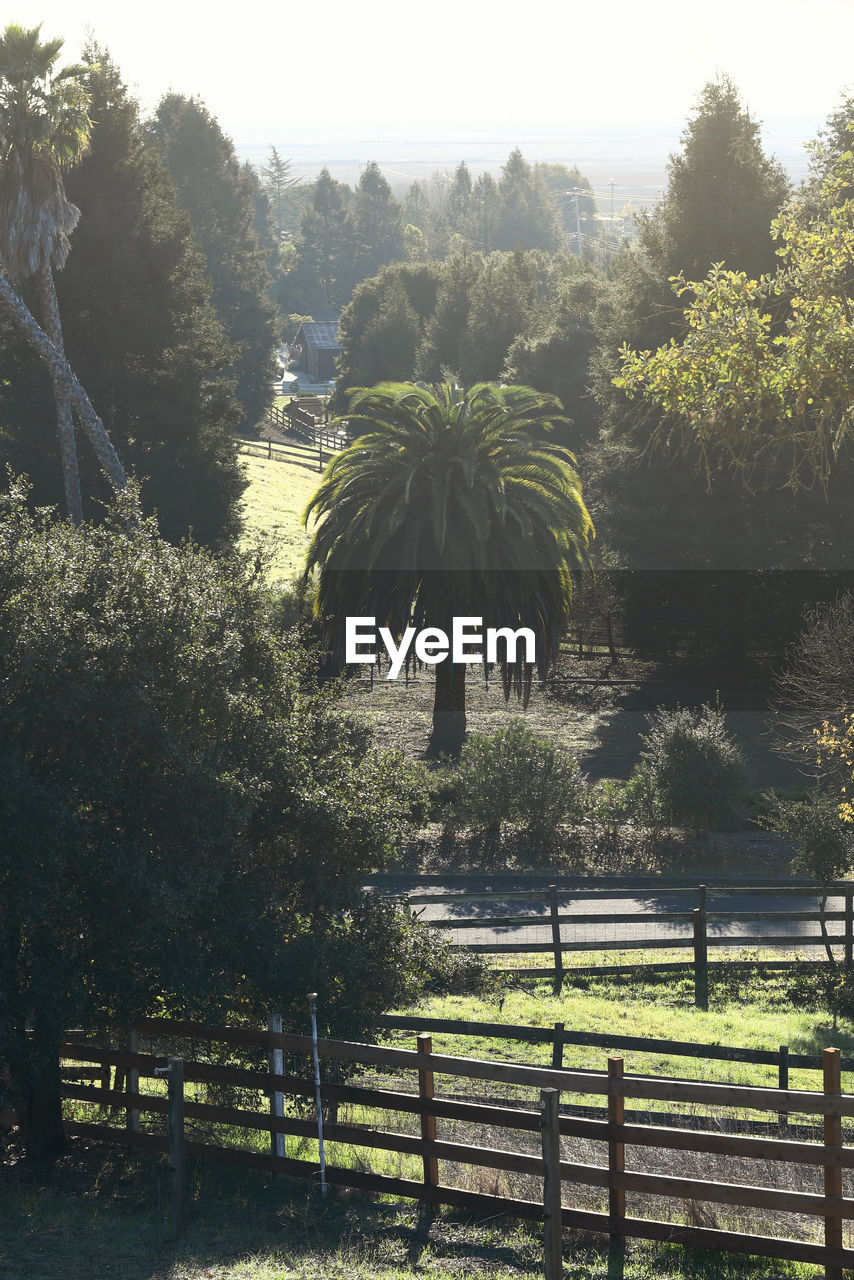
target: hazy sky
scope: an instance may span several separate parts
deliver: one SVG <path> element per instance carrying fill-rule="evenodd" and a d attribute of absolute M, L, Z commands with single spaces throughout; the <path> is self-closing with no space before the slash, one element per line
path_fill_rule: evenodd
<path fill-rule="evenodd" d="M 405 126 L 463 126 L 608 121 L 684 120 L 700 87 L 719 70 L 733 76 L 755 116 L 789 115 L 819 121 L 833 109 L 844 86 L 854 87 L 854 0 L 719 0 L 715 4 L 686 0 L 488 0 L 438 0 L 411 6 L 404 0 L 321 0 L 316 4 L 265 4 L 255 0 L 207 6 L 157 0 L 126 6 L 111 0 L 22 0 L 17 13 L 7 5 L 8 19 L 29 25 L 42 18 L 44 36 L 64 35 L 69 58 L 76 58 L 88 27 L 110 52 L 147 108 L 168 88 L 202 97 L 228 133 L 264 125 L 274 139 L 315 126 L 330 136 L 362 130 L 373 136 L 405 136 Z"/>

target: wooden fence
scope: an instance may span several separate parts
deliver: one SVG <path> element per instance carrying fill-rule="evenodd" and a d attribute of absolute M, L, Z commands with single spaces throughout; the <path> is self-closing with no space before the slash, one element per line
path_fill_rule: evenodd
<path fill-rule="evenodd" d="M 792 1053 L 788 1045 L 782 1044 L 776 1049 L 751 1049 L 735 1046 L 606 1033 L 581 1032 L 567 1029 L 563 1022 L 556 1022 L 550 1027 L 477 1022 L 467 1020 L 391 1014 L 380 1016 L 379 1025 L 386 1030 L 439 1032 L 458 1037 L 475 1037 L 480 1041 L 493 1039 L 499 1042 L 515 1041 L 527 1044 L 539 1044 L 550 1047 L 552 1067 L 563 1068 L 563 1053 L 566 1046 L 628 1051 L 708 1062 L 717 1061 L 776 1068 L 778 1089 L 788 1090 L 790 1069 L 820 1073 L 823 1069 L 822 1054 Z M 840 1058 L 840 1070 L 854 1073 L 854 1057 Z M 773 1125 L 788 1127 L 788 1115 L 780 1113 Z"/>
<path fill-rule="evenodd" d="M 433 1053 L 429 1036 L 420 1035 L 416 1051 L 325 1039 L 317 1045 L 321 1058 L 396 1073 L 392 1088 L 360 1083 L 322 1085 L 322 1107 L 344 1103 L 409 1118 L 410 1132 L 353 1123 L 326 1123 L 324 1139 L 344 1150 L 389 1152 L 418 1159 L 421 1177 L 394 1176 L 351 1167 L 337 1156 L 326 1165 L 327 1182 L 428 1202 L 546 1222 L 546 1276 L 560 1276 L 560 1233 L 565 1227 L 601 1232 L 614 1239 L 639 1238 L 815 1263 L 831 1278 L 854 1266 L 854 1248 L 844 1246 L 844 1223 L 854 1218 L 854 1198 L 844 1195 L 843 1172 L 854 1169 L 854 1150 L 843 1144 L 843 1120 L 854 1118 L 854 1094 L 842 1093 L 840 1051 L 824 1050 L 822 1088 L 812 1091 L 723 1084 L 624 1074 L 622 1057 L 609 1057 L 607 1072 L 527 1066 Z M 218 1065 L 189 1056 L 209 1042 L 270 1056 L 278 1052 L 307 1063 L 313 1046 L 310 1036 L 148 1019 L 133 1034 L 149 1039 L 149 1052 L 139 1052 L 137 1040 L 124 1049 L 109 1049 L 75 1037 L 63 1046 L 67 1062 L 96 1065 L 100 1084 L 64 1083 L 64 1097 L 119 1112 L 118 1122 L 67 1120 L 67 1131 L 95 1141 L 165 1151 L 171 1148 L 173 1169 L 187 1155 L 315 1179 L 319 1171 L 317 1160 L 275 1154 L 280 1134 L 307 1141 L 316 1137 L 316 1118 L 284 1113 L 280 1097 L 314 1098 L 313 1073 Z M 652 1122 L 626 1121 L 626 1100 L 808 1117 L 824 1121 L 823 1141 L 737 1135 L 653 1122 L 667 1113 L 652 1113 Z M 740 1213 L 735 1230 L 647 1217 L 637 1209 L 649 1196 L 667 1204 L 703 1202 Z M 472 1190 L 459 1185 L 460 1171 L 476 1168 L 532 1179 L 544 1194 L 532 1197 Z M 674 1176 L 628 1167 L 642 1150 L 702 1155 L 704 1176 Z M 214 1104 L 185 1096 L 186 1083 L 235 1087 L 268 1095 L 263 1108 Z M 188 1129 L 198 1124 L 270 1134 L 271 1154 L 184 1134 L 185 1117 Z M 516 1095 L 496 1104 L 445 1096 L 435 1083 L 438 1076 L 516 1089 Z M 530 1136 L 496 1145 L 441 1137 L 446 1121 Z M 763 1178 L 747 1184 L 712 1177 L 709 1157 L 740 1157 L 763 1172 Z M 600 1098 L 601 1119 L 557 1114 L 557 1095 Z M 813 1189 L 797 1190 L 770 1185 L 770 1171 L 794 1166 L 813 1171 Z M 560 1194 L 566 1183 L 606 1197 L 607 1210 L 564 1206 Z M 796 1215 L 802 1236 L 771 1234 L 761 1213 Z M 593 1165 L 559 1144 L 561 1138 L 601 1144 L 604 1160 Z M 168 1071 L 170 1096 L 140 1091 L 140 1081 Z M 143 1118 L 169 1115 L 171 1137 L 141 1128 Z M 410 1073 L 417 1089 L 406 1092 L 398 1079 Z M 531 1150 L 531 1137 L 540 1132 L 541 1148 Z"/>
<path fill-rule="evenodd" d="M 516 967 L 502 971 L 519 976 L 553 977 L 556 992 L 560 990 L 567 972 L 564 957 L 569 953 L 608 951 L 688 950 L 692 955 L 684 961 L 667 961 L 649 966 L 661 971 L 693 965 L 696 1004 L 703 1009 L 708 1005 L 709 948 L 756 947 L 792 951 L 829 946 L 841 948 L 843 964 L 850 970 L 854 951 L 854 884 L 848 880 L 827 886 L 793 885 L 695 886 L 696 905 L 689 910 L 595 911 L 589 913 L 561 910 L 560 898 L 571 898 L 573 902 L 621 898 L 683 896 L 692 891 L 684 886 L 641 889 L 563 889 L 553 884 L 544 890 L 530 890 L 424 894 L 410 894 L 406 900 L 411 911 L 421 913 L 426 906 L 443 905 L 447 913 L 429 922 L 451 934 L 451 941 L 481 954 L 551 953 L 554 965 L 547 968 Z M 785 910 L 767 909 L 710 909 L 709 898 L 715 892 L 827 898 L 842 901 L 842 909 Z M 533 929 L 548 932 L 547 940 L 466 941 L 473 931 L 513 930 L 514 934 Z M 520 899 L 542 909 L 519 914 L 490 915 L 477 909 L 477 904 Z M 664 924 L 681 926 L 684 932 L 614 938 L 612 932 L 615 927 Z M 843 933 L 770 932 L 792 923 L 817 923 L 822 927 L 842 923 Z M 573 974 L 608 973 L 637 966 L 572 967 Z M 595 926 L 597 930 L 585 937 L 565 938 L 562 931 L 566 927 Z M 726 924 L 741 925 L 770 926 L 769 932 L 721 931 Z M 460 913 L 448 916 L 447 909 Z"/>

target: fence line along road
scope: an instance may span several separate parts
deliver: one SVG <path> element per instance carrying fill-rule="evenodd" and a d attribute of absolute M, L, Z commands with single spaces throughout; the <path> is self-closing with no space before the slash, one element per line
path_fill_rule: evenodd
<path fill-rule="evenodd" d="M 547 1223 L 546 1276 L 555 1276 L 562 1231 L 571 1227 L 603 1233 L 614 1239 L 643 1238 L 817 1264 L 831 1277 L 854 1265 L 854 1248 L 844 1247 L 845 1223 L 854 1219 L 854 1198 L 844 1195 L 843 1171 L 854 1169 L 854 1150 L 844 1145 L 842 1121 L 854 1117 L 854 1094 L 842 1093 L 839 1050 L 825 1049 L 820 1090 L 798 1090 L 708 1083 L 624 1074 L 622 1057 L 610 1057 L 607 1071 L 534 1067 L 434 1053 L 428 1036 L 420 1036 L 416 1051 L 327 1039 L 319 1040 L 320 1058 L 393 1070 L 395 1086 L 325 1083 L 321 1092 L 329 1183 Z M 100 1119 L 67 1119 L 67 1131 L 94 1141 L 169 1153 L 175 1181 L 173 1210 L 176 1232 L 182 1229 L 185 1201 L 179 1175 L 186 1157 L 216 1160 L 314 1180 L 319 1165 L 312 1155 L 318 1120 L 305 1115 L 305 1103 L 314 1097 L 310 1036 L 247 1028 L 209 1027 L 157 1019 L 140 1022 L 134 1034 L 148 1041 L 148 1052 L 88 1043 L 78 1034 L 62 1046 L 66 1064 L 91 1063 L 103 1074 L 100 1086 L 65 1081 L 64 1098 L 118 1113 L 110 1124 Z M 824 1118 L 824 1141 L 755 1137 L 625 1121 L 624 1104 L 626 1100 Z M 720 1229 L 646 1217 L 640 1209 L 648 1195 L 679 1204 L 701 1202 L 738 1210 L 751 1229 Z M 513 1086 L 516 1094 L 500 1106 L 444 1097 L 436 1077 Z M 626 1147 L 703 1156 L 698 1172 L 680 1167 L 678 1176 L 626 1165 Z M 488 1194 L 459 1183 L 477 1168 L 516 1174 L 518 1194 Z M 598 1120 L 558 1114 L 550 1091 L 601 1099 L 606 1111 Z M 395 1114 L 402 1117 L 403 1128 L 377 1127 L 376 1123 L 339 1122 L 331 1116 L 340 1103 L 382 1111 L 384 1127 Z M 204 1059 L 205 1044 L 228 1044 L 253 1053 L 259 1065 L 223 1067 Z M 750 1160 L 749 1183 L 716 1176 L 710 1154 Z M 364 1170 L 366 1151 L 394 1152 L 401 1172 L 391 1175 Z M 797 1190 L 780 1185 L 782 1168 L 794 1164 L 824 1171 L 824 1181 L 799 1173 Z M 268 1134 L 271 1153 L 235 1144 L 234 1128 Z M 588 1206 L 604 1195 L 607 1208 L 563 1206 L 560 1191 L 569 1182 L 573 1205 L 579 1206 L 579 1187 L 589 1187 Z M 272 1050 L 288 1055 L 288 1072 L 261 1070 Z M 299 1140 L 300 1155 L 272 1154 L 281 1135 Z M 169 1097 L 140 1087 L 158 1074 L 169 1076 Z M 573 1147 L 572 1138 L 599 1144 L 606 1161 L 590 1164 L 587 1147 Z M 449 1122 L 477 1125 L 478 1138 L 446 1131 Z M 273 1104 L 283 1096 L 303 1101 L 296 1115 Z M 239 1088 L 240 1105 L 225 1105 L 222 1086 Z M 217 1103 L 206 1102 L 197 1084 L 217 1084 Z M 267 1094 L 261 1110 L 247 1103 L 247 1089 Z M 484 1143 L 484 1127 L 515 1135 Z M 798 1216 L 769 1225 L 767 1212 Z M 396 1080 L 408 1074 L 416 1088 L 408 1092 Z M 789 1236 L 774 1233 L 774 1226 L 796 1232 Z M 632 1213 L 626 1208 L 626 1192 L 632 1195 Z M 161 1128 L 168 1115 L 169 1137 Z"/>
<path fill-rule="evenodd" d="M 828 885 L 662 886 L 658 888 L 560 888 L 555 884 L 543 889 L 452 893 L 409 893 L 407 903 L 412 912 L 445 932 L 452 943 L 486 955 L 551 953 L 554 966 L 547 968 L 518 967 L 503 971 L 511 974 L 554 978 L 555 990 L 561 989 L 567 970 L 565 955 L 590 951 L 690 950 L 695 976 L 695 999 L 700 1008 L 708 1005 L 709 948 L 756 947 L 794 952 L 831 946 L 839 948 L 844 965 L 850 970 L 854 961 L 854 882 L 848 881 Z M 568 905 L 597 902 L 596 911 L 566 910 Z M 628 897 L 635 910 L 613 909 Z M 751 895 L 763 895 L 766 902 L 751 906 Z M 507 910 L 512 903 L 530 904 L 529 909 Z M 829 933 L 827 925 L 843 924 L 842 932 Z M 679 961 L 652 967 L 671 968 Z M 608 972 L 608 965 L 595 967 L 598 972 Z"/>

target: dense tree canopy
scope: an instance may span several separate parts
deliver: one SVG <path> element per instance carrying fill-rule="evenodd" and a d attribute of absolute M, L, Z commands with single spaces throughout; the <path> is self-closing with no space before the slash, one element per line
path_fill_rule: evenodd
<path fill-rule="evenodd" d="M 164 535 L 176 540 L 192 528 L 197 539 L 209 545 L 233 539 L 239 526 L 239 498 L 245 483 L 234 450 L 232 431 L 241 414 L 224 372 L 235 358 L 213 304 L 204 260 L 196 246 L 188 216 L 177 208 L 173 185 L 157 153 L 145 144 L 137 109 L 107 51 L 91 45 L 87 53 L 93 63 L 86 77 L 95 123 L 87 156 L 67 176 L 67 190 L 82 211 L 72 253 L 56 281 L 70 355 L 120 450 L 140 480 L 145 510 L 157 512 Z M 0 386 L 0 456 L 33 480 L 37 501 L 52 502 L 58 498 L 54 442 L 44 423 L 51 385 L 33 356 L 11 330 L 0 330 L 7 379 Z M 106 496 L 88 458 L 83 460 L 87 491 Z"/>
<path fill-rule="evenodd" d="M 0 501 L 0 892 L 4 906 L 0 918 L 0 1066 L 8 1063 L 30 1150 L 47 1151 L 60 1145 L 59 1047 L 66 1026 L 119 1027 L 158 1008 L 219 1018 L 238 1008 L 301 1014 L 307 989 L 322 988 L 328 1021 L 344 1033 L 363 1034 L 372 1016 L 400 991 L 402 934 L 394 913 L 363 900 L 358 885 L 367 871 L 381 865 L 406 816 L 407 766 L 372 752 L 368 734 L 335 713 L 331 694 L 316 688 L 310 663 L 293 636 L 281 632 L 256 565 L 218 561 L 191 544 L 174 549 L 146 522 L 127 530 L 126 509 L 98 528 L 55 523 L 48 514 L 28 515 L 24 493 L 15 489 Z"/>
<path fill-rule="evenodd" d="M 157 142 L 177 190 L 179 205 L 188 211 L 213 284 L 213 300 L 235 354 L 231 367 L 236 380 L 236 393 L 249 427 L 257 425 L 271 395 L 269 371 L 276 334 L 274 305 L 270 297 L 271 283 L 264 251 L 259 244 L 255 228 L 254 184 L 252 174 L 237 161 L 232 141 L 223 134 L 217 121 L 198 100 L 170 92 L 161 100 L 149 132 Z"/>
<path fill-rule="evenodd" d="M 495 252 L 558 252 L 577 239 L 574 194 L 579 194 L 579 214 L 586 253 L 598 234 L 592 189 L 576 168 L 559 165 L 531 165 L 517 148 L 511 153 L 497 178 L 485 171 L 474 182 L 467 164 L 460 162 L 453 174 L 435 173 L 432 180 L 412 183 L 402 202 L 396 198 L 376 162 L 366 164 L 355 190 L 331 178 L 326 168 L 309 188 L 295 247 L 296 259 L 282 288 L 293 312 L 329 310 L 347 305 L 357 285 L 398 261 L 439 262 L 472 251 L 488 256 Z M 567 203 L 572 205 L 570 234 L 564 230 Z"/>
<path fill-rule="evenodd" d="M 348 299 L 353 285 L 352 268 L 353 248 L 347 214 L 353 191 L 346 185 L 332 178 L 325 166 L 312 187 L 302 214 L 297 242 L 297 262 L 292 273 L 290 300 L 296 304 L 291 309 L 311 312 L 340 308 Z"/>
<path fill-rule="evenodd" d="M 851 265 L 854 228 L 854 160 L 849 150 L 831 165 L 818 190 L 818 209 L 804 216 L 796 202 L 772 223 L 781 264 L 777 274 L 757 279 L 717 264 L 704 280 L 690 284 L 680 275 L 674 288 L 689 296 L 686 337 L 654 352 L 624 351 L 619 385 L 665 412 L 668 433 L 680 432 L 683 449 L 697 453 L 707 475 L 721 467 L 732 468 L 748 482 L 776 481 L 781 459 L 790 489 L 827 481 L 833 458 L 849 443 L 852 432 L 852 391 L 854 284 Z"/>
<path fill-rule="evenodd" d="M 702 276 L 715 261 L 756 276 L 772 268 L 775 259 L 769 227 L 789 192 L 788 179 L 779 163 L 765 155 L 760 141 L 760 127 L 743 106 L 737 87 L 723 74 L 706 85 L 698 96 L 696 109 L 683 132 L 681 149 L 669 158 L 667 194 L 658 208 L 641 224 L 641 247 L 664 277 L 683 273 L 692 279 Z"/>
<path fill-rule="evenodd" d="M 74 414 L 90 439 L 102 468 L 117 491 L 127 483 L 124 470 L 102 423 L 68 365 L 53 271 L 64 266 L 70 247 L 69 239 L 81 212 L 65 195 L 63 172 L 81 158 L 90 140 L 89 98 L 84 81 L 87 69 L 81 66 L 56 67 L 63 40 L 41 41 L 39 27 L 28 29 L 10 23 L 0 38 L 0 290 L 8 317 L 40 359 L 52 385 L 58 432 L 66 511 L 78 523 L 83 514 Z M 27 299 L 17 295 L 13 285 L 26 287 L 33 280 L 42 325 L 36 323 Z"/>

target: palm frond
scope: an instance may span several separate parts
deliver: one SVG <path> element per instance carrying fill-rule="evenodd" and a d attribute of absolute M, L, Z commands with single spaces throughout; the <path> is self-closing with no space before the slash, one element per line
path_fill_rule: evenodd
<path fill-rule="evenodd" d="M 571 594 L 571 570 L 589 563 L 588 546 L 593 533 L 573 455 L 547 437 L 553 426 L 566 421 L 559 400 L 526 387 L 477 384 L 467 392 L 449 382 L 438 387 L 390 382 L 353 391 L 345 417 L 369 429 L 336 457 L 305 514 L 317 522 L 309 553 L 309 568 L 318 568 L 320 612 L 367 612 L 385 626 L 444 624 L 455 612 L 490 617 L 490 625 L 533 626 L 545 661 L 556 648 L 567 620 Z"/>

